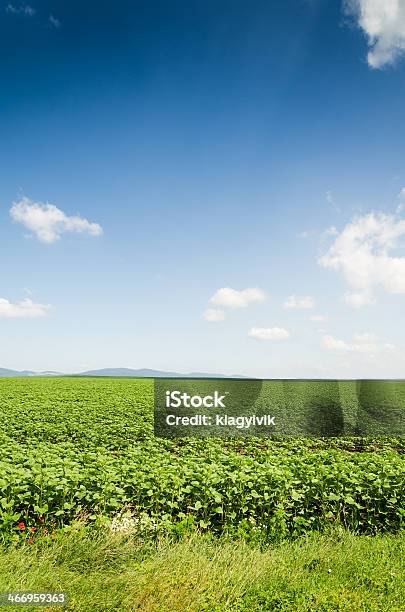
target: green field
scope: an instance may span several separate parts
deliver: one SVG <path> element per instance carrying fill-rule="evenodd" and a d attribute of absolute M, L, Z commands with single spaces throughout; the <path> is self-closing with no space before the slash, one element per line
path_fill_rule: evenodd
<path fill-rule="evenodd" d="M 253 609 L 352 610 L 400 610 L 396 552 L 404 542 L 405 496 L 404 437 L 332 438 L 158 439 L 153 435 L 153 381 L 128 379 L 24 378 L 0 380 L 0 532 L 4 544 L 2 566 L 21 568 L 30 563 L 39 588 L 37 569 L 43 567 L 42 576 L 51 575 L 50 566 L 63 585 L 62 566 L 69 575 L 68 557 L 75 558 L 75 552 L 59 553 L 72 545 L 69 534 L 80 533 L 81 539 L 102 538 L 96 546 L 113 552 L 100 562 L 100 576 L 122 566 L 116 546 L 118 540 L 142 575 L 159 566 L 160 555 L 187 555 L 187 542 L 192 541 L 202 559 L 227 550 L 230 557 L 249 553 L 258 557 L 270 590 L 258 597 L 270 597 L 271 588 L 290 595 L 281 606 L 254 608 L 260 581 L 252 576 L 253 587 L 234 594 L 229 584 L 220 595 L 214 584 L 207 588 L 211 604 L 205 602 L 203 594 L 191 607 L 165 607 L 150 595 L 148 606 L 137 608 L 121 603 L 109 609 L 105 603 L 86 603 L 85 595 L 74 610 L 178 609 L 211 610 L 214 596 L 224 609 Z M 314 577 L 325 546 L 340 567 L 346 554 L 357 559 L 356 540 L 360 550 L 378 551 L 379 561 L 370 559 L 369 607 L 349 608 L 349 594 L 356 584 L 348 585 L 341 608 L 331 601 L 310 608 L 311 597 L 317 599 Z M 287 569 L 303 546 L 312 548 L 307 563 L 313 563 L 306 578 L 313 587 L 288 589 L 280 573 L 275 584 L 267 575 L 274 561 L 272 550 L 281 550 Z M 381 586 L 374 576 L 381 562 L 393 576 Z M 350 553 L 329 543 L 330 533 L 347 533 L 340 538 Z M 379 588 L 385 590 L 385 607 L 378 608 Z M 328 579 L 339 589 L 333 581 L 345 580 L 341 574 Z M 249 608 L 245 608 L 247 593 L 253 598 Z M 77 589 L 84 588 L 77 575 Z M 397 387 L 395 394 L 403 393 L 404 387 Z M 35 585 L 25 577 L 27 588 Z M 10 587 L 11 575 L 5 580 Z M 179 544 L 168 545 L 168 539 Z"/>
<path fill-rule="evenodd" d="M 320 530 L 334 524 L 340 524 L 357 532 L 397 531 L 403 524 L 405 495 L 403 450 L 404 438 L 318 438 L 174 440 L 158 439 L 153 436 L 153 384 L 151 380 L 61 379 L 5 379 L 0 382 L 1 480 L 1 532 L 4 539 L 19 536 L 18 524 L 23 521 L 28 527 L 46 524 L 48 529 L 65 525 L 81 514 L 91 521 L 102 515 L 112 517 L 128 506 L 139 514 L 144 513 L 157 528 L 193 522 L 200 528 L 216 532 L 261 532 L 270 539 Z"/>

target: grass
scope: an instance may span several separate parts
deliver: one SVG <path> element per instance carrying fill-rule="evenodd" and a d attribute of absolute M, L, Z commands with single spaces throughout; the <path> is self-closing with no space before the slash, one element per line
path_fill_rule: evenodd
<path fill-rule="evenodd" d="M 315 534 L 296 540 L 262 548 L 249 546 L 245 541 L 218 539 L 196 533 L 177 540 L 162 538 L 152 543 L 102 529 L 85 530 L 81 529 L 59 532 L 57 539 L 50 544 L 34 543 L 0 549 L 0 592 L 23 590 L 28 591 L 67 591 L 70 597 L 69 611 L 97 612 L 141 610 L 145 612 L 220 612 L 224 611 L 251 612 L 271 610 L 292 611 L 366 611 L 397 612 L 405 610 L 405 567 L 403 561 L 405 535 L 356 536 L 342 529 L 336 529 L 328 535 Z"/>

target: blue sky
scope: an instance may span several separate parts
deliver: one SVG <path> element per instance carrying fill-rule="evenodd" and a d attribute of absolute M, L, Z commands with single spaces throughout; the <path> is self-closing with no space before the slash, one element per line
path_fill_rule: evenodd
<path fill-rule="evenodd" d="M 2 268 L 0 279 L 0 366 L 23 369 L 75 371 L 106 366 L 149 367 L 182 371 L 209 371 L 273 377 L 325 377 L 403 376 L 405 361 L 405 221 L 404 121 L 405 67 L 405 7 L 403 1 L 355 0 L 342 4 L 325 0 L 186 2 L 33 2 L 5 2 L 0 11 L 0 248 Z"/>

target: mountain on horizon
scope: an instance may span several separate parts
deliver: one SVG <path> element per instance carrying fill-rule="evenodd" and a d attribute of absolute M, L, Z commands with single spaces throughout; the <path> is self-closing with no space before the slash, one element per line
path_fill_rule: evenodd
<path fill-rule="evenodd" d="M 53 371 L 48 371 L 38 372 L 26 370 L 20 371 L 4 368 L 0 368 L 0 377 L 24 377 L 47 376 L 62 376 L 63 374 L 59 372 Z"/>
<path fill-rule="evenodd" d="M 183 373 L 168 371 L 163 371 L 145 368 L 143 369 L 119 368 L 106 368 L 102 369 L 87 371 L 72 375 L 70 376 L 96 377 L 100 376 L 111 377 L 125 377 L 148 378 L 218 378 L 242 378 L 244 377 L 236 375 L 228 376 L 216 373 L 205 373 L 199 372 Z"/>
<path fill-rule="evenodd" d="M 4 368 L 0 368 L 0 378 L 8 377 L 12 378 L 17 377 L 56 376 L 60 376 L 99 377 L 120 377 L 143 378 L 234 378 L 246 378 L 243 376 L 235 375 L 227 376 L 222 374 L 195 372 L 187 373 L 169 372 L 151 369 L 111 368 L 106 368 L 82 372 L 68 375 L 60 372 L 50 371 L 37 372 L 28 370 L 18 371 Z"/>

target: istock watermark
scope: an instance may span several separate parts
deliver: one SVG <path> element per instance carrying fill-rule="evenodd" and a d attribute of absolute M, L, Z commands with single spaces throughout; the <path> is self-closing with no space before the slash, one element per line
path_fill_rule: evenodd
<path fill-rule="evenodd" d="M 221 395 L 215 390 L 213 395 L 208 395 L 204 396 L 198 395 L 189 395 L 188 393 L 177 390 L 173 391 L 166 391 L 166 408 L 178 408 L 182 406 L 187 408 L 191 407 L 196 408 L 196 407 L 213 408 L 225 408 L 224 401 L 226 395 Z"/>
<path fill-rule="evenodd" d="M 405 436 L 405 381 L 300 380 L 214 379 L 155 379 L 154 387 L 155 421 L 155 434 L 160 437 L 220 437 L 253 436 L 265 437 L 281 435 L 296 436 Z"/>

